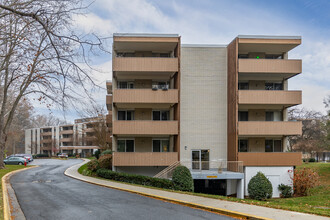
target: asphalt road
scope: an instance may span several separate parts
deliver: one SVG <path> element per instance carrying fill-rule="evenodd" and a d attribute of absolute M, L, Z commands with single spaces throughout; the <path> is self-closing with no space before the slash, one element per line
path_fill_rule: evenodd
<path fill-rule="evenodd" d="M 228 217 L 219 215 L 204 211 L 183 206 L 162 201 L 130 193 L 103 187 L 87 183 L 68 177 L 63 174 L 68 167 L 81 162 L 81 160 L 72 159 L 68 160 L 44 159 L 32 161 L 32 164 L 41 166 L 18 173 L 11 177 L 11 183 L 21 207 L 27 219 L 35 220 L 44 219 L 67 219 L 74 220 L 95 219 L 99 220 L 106 219 L 113 219 L 117 220 L 124 219 L 132 219 L 136 220 L 143 219 L 175 219 L 186 220 L 201 219 L 233 219 Z"/>

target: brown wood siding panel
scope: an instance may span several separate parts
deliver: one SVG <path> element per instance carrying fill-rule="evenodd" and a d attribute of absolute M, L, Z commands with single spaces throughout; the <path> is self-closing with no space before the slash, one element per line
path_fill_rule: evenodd
<path fill-rule="evenodd" d="M 252 39 L 248 39 L 240 38 L 238 43 L 255 44 L 289 44 L 300 45 L 301 43 L 301 39 L 256 39 L 258 38 Z"/>
<path fill-rule="evenodd" d="M 124 152 L 113 152 L 113 166 L 168 166 L 178 161 L 178 152 Z"/>
<path fill-rule="evenodd" d="M 228 134 L 227 145 L 228 145 L 227 149 L 228 161 L 237 161 L 237 153 L 238 149 L 237 144 L 237 121 L 238 117 L 237 115 L 238 103 L 237 99 L 238 83 L 237 60 L 238 54 L 238 48 L 237 37 L 228 45 L 227 51 L 228 50 L 228 70 L 227 93 L 228 102 L 227 109 L 227 130 Z"/>
<path fill-rule="evenodd" d="M 75 132 L 72 130 L 62 130 L 61 132 L 60 130 L 60 135 L 63 134 L 72 134 Z"/>
<path fill-rule="evenodd" d="M 178 121 L 113 121 L 113 134 L 116 135 L 178 135 Z"/>
<path fill-rule="evenodd" d="M 106 98 L 106 104 L 108 105 L 112 105 L 113 100 L 113 96 L 111 95 L 107 95 Z"/>
<path fill-rule="evenodd" d="M 40 136 L 51 136 L 52 134 L 52 132 L 45 132 L 40 134 L 42 135 Z"/>
<path fill-rule="evenodd" d="M 238 103 L 241 104 L 272 104 L 293 105 L 297 105 L 302 103 L 302 92 L 300 91 L 277 91 L 261 90 L 255 91 L 257 90 L 240 90 L 239 92 Z"/>
<path fill-rule="evenodd" d="M 61 137 L 60 142 L 73 142 L 73 138 L 62 138 Z"/>
<path fill-rule="evenodd" d="M 113 102 L 116 103 L 178 103 L 179 98 L 179 94 L 178 89 L 172 89 L 165 91 L 160 90 L 154 91 L 151 89 L 115 89 L 113 92 Z"/>
<path fill-rule="evenodd" d="M 113 59 L 113 71 L 117 71 L 138 72 L 178 72 L 178 58 L 157 58 L 135 57 L 116 57 L 114 58 Z"/>
<path fill-rule="evenodd" d="M 114 42 L 153 42 L 151 43 L 158 42 L 179 42 L 180 38 L 172 37 L 115 37 L 113 38 Z"/>
<path fill-rule="evenodd" d="M 302 133 L 302 122 L 300 121 L 242 121 L 238 122 L 238 134 L 244 136 L 265 136 L 272 135 L 270 136 L 277 135 L 301 135 Z"/>
<path fill-rule="evenodd" d="M 276 59 L 238 59 L 238 71 L 244 73 L 297 73 L 297 74 L 302 72 L 302 60 L 296 60 Z"/>
<path fill-rule="evenodd" d="M 41 140 L 41 143 L 52 143 L 52 140 L 54 139 L 45 139 Z"/>
<path fill-rule="evenodd" d="M 178 71 L 176 75 L 175 82 L 175 88 L 178 89 L 178 102 L 174 107 L 174 118 L 177 122 L 178 120 L 178 135 L 174 136 L 174 151 L 178 152 L 177 159 L 178 160 L 180 160 L 180 110 L 181 102 L 180 97 L 181 89 L 181 37 L 179 37 L 178 42 L 178 44 L 176 48 L 176 54 L 178 58 Z"/>
<path fill-rule="evenodd" d="M 243 161 L 243 166 L 297 166 L 302 164 L 302 153 L 300 152 L 248 152 L 239 152 L 238 155 L 238 159 L 239 161 Z"/>

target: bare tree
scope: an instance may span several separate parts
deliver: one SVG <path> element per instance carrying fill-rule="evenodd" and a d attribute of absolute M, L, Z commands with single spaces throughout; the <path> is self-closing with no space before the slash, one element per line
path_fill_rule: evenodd
<path fill-rule="evenodd" d="M 49 115 L 35 115 L 31 117 L 31 121 L 32 127 L 39 128 L 47 126 L 57 126 L 61 125 L 68 124 L 67 121 L 63 120 L 60 119 L 51 114 L 47 114 Z"/>
<path fill-rule="evenodd" d="M 1 90 L 0 119 L 0 168 L 4 167 L 3 160 L 6 141 L 18 104 L 28 96 L 33 100 L 34 99 L 50 108 L 58 107 L 64 109 L 70 106 L 75 106 L 82 102 L 83 99 L 87 97 L 91 98 L 90 92 L 92 87 L 96 86 L 90 74 L 89 55 L 102 51 L 106 51 L 102 47 L 102 40 L 93 34 L 89 35 L 80 35 L 75 32 L 72 27 L 72 15 L 79 13 L 83 13 L 86 8 L 80 0 L 0 0 L 0 86 Z M 15 98 L 11 104 L 8 100 L 9 94 L 13 94 Z"/>

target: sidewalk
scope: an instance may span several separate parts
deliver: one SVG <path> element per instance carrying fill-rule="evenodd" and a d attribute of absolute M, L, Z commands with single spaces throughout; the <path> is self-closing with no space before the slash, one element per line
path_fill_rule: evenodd
<path fill-rule="evenodd" d="M 233 214 L 233 215 L 242 216 L 246 215 L 246 217 L 260 219 L 268 219 L 291 220 L 311 220 L 309 219 L 318 220 L 329 220 L 329 218 L 320 216 L 276 209 L 258 206 L 239 203 L 196 196 L 183 194 L 136 186 L 98 179 L 82 175 L 78 173 L 78 169 L 82 164 L 89 162 L 86 159 L 83 163 L 73 166 L 69 168 L 65 171 L 65 175 L 69 176 L 76 179 L 87 182 L 103 186 L 117 189 L 148 196 L 162 199 L 188 205 L 191 206 L 209 210 L 216 210 L 220 209 L 219 212 L 226 213 L 226 211 Z"/>

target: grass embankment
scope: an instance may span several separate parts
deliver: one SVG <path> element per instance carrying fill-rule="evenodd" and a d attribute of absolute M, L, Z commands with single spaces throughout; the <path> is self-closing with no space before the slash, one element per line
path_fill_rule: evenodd
<path fill-rule="evenodd" d="M 217 195 L 204 194 L 198 193 L 177 191 L 173 190 L 163 189 L 161 190 L 180 193 L 205 197 L 217 199 L 256 205 L 274 208 L 287 210 L 307 213 L 321 215 L 330 217 L 330 163 L 308 163 L 302 165 L 296 168 L 299 169 L 305 167 L 314 169 L 319 174 L 320 178 L 320 185 L 314 188 L 310 191 L 309 195 L 304 197 L 283 198 L 270 199 L 266 201 L 260 201 L 249 199 L 238 199 L 234 197 L 229 197 Z M 78 172 L 82 174 L 83 170 L 87 169 L 87 163 L 78 169 Z M 158 189 L 158 188 L 147 186 L 141 186 L 144 187 Z M 100 179 L 107 180 L 107 179 L 96 177 Z M 135 184 L 129 184 L 131 185 L 137 185 Z M 128 184 L 130 183 L 123 183 Z"/>
<path fill-rule="evenodd" d="M 2 177 L 8 173 L 12 172 L 13 171 L 25 168 L 25 166 L 19 165 L 5 165 L 7 166 L 3 169 L 0 169 L 0 179 L 2 179 Z M 3 206 L 3 198 L 2 185 L 2 181 L 0 181 L 1 192 L 0 195 L 0 219 L 4 219 Z"/>

